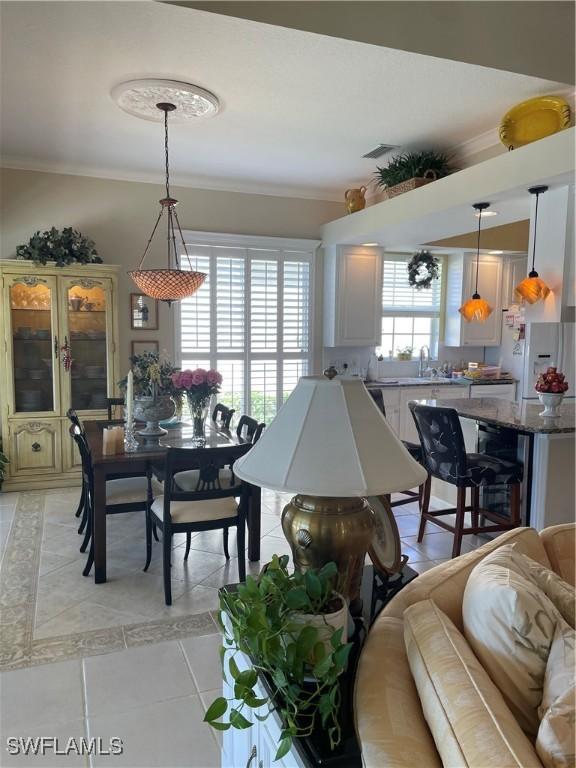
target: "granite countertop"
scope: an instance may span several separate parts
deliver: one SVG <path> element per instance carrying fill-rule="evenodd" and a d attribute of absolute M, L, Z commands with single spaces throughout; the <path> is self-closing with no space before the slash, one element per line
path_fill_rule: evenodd
<path fill-rule="evenodd" d="M 520 404 L 500 399 L 487 397 L 481 398 L 438 399 L 421 401 L 428 405 L 455 408 L 461 417 L 473 419 L 483 423 L 502 427 L 520 432 L 535 433 L 573 433 L 575 429 L 575 416 L 576 406 L 574 401 L 563 403 L 559 410 L 560 416 L 553 418 L 539 416 L 544 407 L 537 401 L 524 402 Z"/>
<path fill-rule="evenodd" d="M 512 378 L 490 379 L 477 379 L 473 380 L 465 378 L 453 379 L 449 378 L 407 377 L 401 377 L 391 378 L 384 378 L 374 381 L 365 382 L 366 386 L 370 388 L 398 387 L 441 386 L 455 386 L 468 387 L 472 385 L 482 385 L 514 384 L 518 381 Z"/>

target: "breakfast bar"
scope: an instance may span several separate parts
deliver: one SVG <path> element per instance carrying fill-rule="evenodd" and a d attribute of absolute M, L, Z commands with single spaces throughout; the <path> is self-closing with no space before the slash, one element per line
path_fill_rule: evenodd
<path fill-rule="evenodd" d="M 524 476 L 522 490 L 522 523 L 540 530 L 547 526 L 573 521 L 575 502 L 574 479 L 575 451 L 575 405 L 573 400 L 560 405 L 558 417 L 541 417 L 543 407 L 538 401 L 526 401 L 519 403 L 487 397 L 487 398 L 438 399 L 422 401 L 431 406 L 455 408 L 459 416 L 468 450 L 519 460 L 524 464 Z M 502 489 L 486 488 L 482 502 L 484 507 L 493 508 L 501 506 Z M 432 491 L 436 496 L 450 500 L 448 491 L 445 497 L 442 488 L 444 483 L 439 482 Z"/>

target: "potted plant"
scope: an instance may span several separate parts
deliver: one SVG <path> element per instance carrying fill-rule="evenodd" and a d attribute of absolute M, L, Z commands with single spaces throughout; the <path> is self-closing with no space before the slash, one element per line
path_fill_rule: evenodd
<path fill-rule="evenodd" d="M 403 361 L 410 361 L 412 358 L 413 348 L 409 346 L 405 346 L 405 347 L 397 349 L 397 359 Z"/>
<path fill-rule="evenodd" d="M 275 759 L 279 759 L 291 749 L 293 737 L 309 737 L 317 726 L 326 731 L 332 750 L 339 744 L 341 737 L 339 717 L 340 697 L 339 677 L 346 667 L 352 645 L 345 642 L 348 610 L 344 598 L 333 590 L 338 571 L 335 563 L 329 563 L 319 570 L 288 573 L 288 556 L 275 555 L 257 579 L 250 576 L 235 591 L 221 590 L 220 597 L 221 612 L 220 621 L 224 639 L 221 651 L 224 665 L 223 674 L 233 680 L 234 696 L 231 700 L 220 695 L 206 711 L 205 721 L 218 730 L 249 728 L 253 723 L 249 717 L 265 720 L 273 711 L 277 711 L 282 721 L 281 737 Z M 260 675 L 275 694 L 259 698 L 256 687 Z M 238 652 L 245 654 L 252 666 L 240 672 L 235 657 Z"/>
<path fill-rule="evenodd" d="M 176 411 L 181 412 L 182 408 L 182 394 L 174 386 L 172 382 L 172 376 L 177 370 L 168 359 L 161 359 L 158 352 L 146 352 L 130 357 L 133 376 L 134 406 L 134 416 L 137 421 L 146 421 L 146 427 L 138 433 L 149 439 L 166 434 L 166 430 L 159 426 L 159 421 L 171 418 Z M 125 378 L 119 382 L 120 390 L 126 393 L 127 379 Z"/>
<path fill-rule="evenodd" d="M 564 393 L 569 389 L 568 384 L 563 373 L 558 373 L 556 367 L 549 367 L 545 373 L 539 376 L 535 386 L 540 401 L 544 406 L 544 410 L 539 414 L 542 416 L 557 416 L 559 407 L 564 397 Z"/>
<path fill-rule="evenodd" d="M 174 389 L 181 393 L 181 397 L 185 395 L 187 399 L 191 415 L 193 427 L 193 439 L 198 444 L 202 444 L 204 440 L 205 423 L 211 396 L 219 393 L 223 378 L 221 374 L 215 369 L 206 370 L 201 368 L 193 370 L 188 370 L 173 373 L 171 379 Z"/>
<path fill-rule="evenodd" d="M 5 468 L 9 461 L 6 455 L 0 450 L 0 490 L 1 490 L 5 474 Z"/>
<path fill-rule="evenodd" d="M 52 260 L 59 268 L 75 263 L 87 264 L 94 263 L 102 263 L 102 259 L 98 255 L 93 241 L 71 227 L 65 227 L 61 232 L 53 226 L 51 229 L 43 232 L 36 231 L 27 244 L 20 245 L 16 249 L 16 259 L 32 260 L 35 264 L 44 265 Z"/>
<path fill-rule="evenodd" d="M 402 153 L 392 158 L 387 167 L 377 167 L 375 174 L 376 184 L 384 189 L 386 197 L 392 197 L 417 188 L 454 172 L 450 158 L 444 153 L 433 150 L 422 150 L 424 151 Z"/>

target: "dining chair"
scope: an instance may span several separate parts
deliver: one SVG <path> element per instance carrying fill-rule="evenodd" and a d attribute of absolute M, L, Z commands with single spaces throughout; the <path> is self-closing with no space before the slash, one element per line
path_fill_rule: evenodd
<path fill-rule="evenodd" d="M 176 533 L 187 533 L 187 542 L 184 560 L 189 557 L 191 533 L 196 532 L 223 529 L 225 557 L 229 560 L 228 543 L 228 531 L 230 527 L 237 527 L 237 548 L 239 581 L 245 581 L 246 574 L 245 553 L 245 526 L 249 491 L 248 486 L 234 476 L 232 484 L 222 483 L 220 477 L 221 471 L 232 467 L 237 459 L 251 448 L 248 443 L 244 446 L 229 446 L 218 448 L 168 448 L 166 456 L 164 490 L 163 494 L 153 497 L 150 489 L 146 515 L 146 563 L 143 571 L 148 571 L 152 555 L 152 527 L 153 523 L 162 530 L 163 572 L 165 604 L 172 605 L 171 576 L 172 537 Z M 186 491 L 180 490 L 175 480 L 177 474 L 191 469 L 198 470 L 201 479 L 196 490 Z"/>
<path fill-rule="evenodd" d="M 74 515 L 78 518 L 82 515 L 82 518 L 78 530 L 78 534 L 83 534 L 86 525 L 88 513 L 87 489 L 83 474 L 81 489 L 81 494 L 78 507 Z M 83 425 L 75 410 L 71 408 L 69 408 L 66 414 L 71 423 L 81 434 L 85 434 Z"/>
<path fill-rule="evenodd" d="M 117 398 L 107 398 L 107 415 L 108 421 L 112 421 L 114 417 L 114 408 L 118 406 L 125 406 L 125 398 L 121 397 Z"/>
<path fill-rule="evenodd" d="M 257 442 L 266 426 L 266 423 L 259 423 L 256 419 L 244 414 L 239 419 L 236 431 L 238 438 L 245 440 L 253 444 Z"/>
<path fill-rule="evenodd" d="M 454 408 L 427 406 L 412 401 L 409 405 L 419 435 L 423 452 L 423 463 L 429 474 L 424 490 L 421 508 L 421 517 L 417 541 L 422 541 L 427 521 L 432 521 L 438 526 L 454 534 L 452 557 L 460 555 L 462 535 L 504 531 L 521 525 L 520 506 L 523 465 L 518 462 L 509 461 L 487 454 L 467 453 L 459 417 Z M 505 517 L 492 511 L 480 508 L 480 486 L 507 485 L 510 490 L 510 517 Z M 429 511 L 431 476 L 457 487 L 457 507 Z M 438 518 L 456 512 L 454 526 Z M 466 491 L 471 488 L 471 505 L 466 507 Z M 471 512 L 471 526 L 465 527 L 465 514 Z M 494 525 L 480 525 L 480 514 Z"/>
<path fill-rule="evenodd" d="M 419 487 L 418 491 L 407 490 L 399 492 L 404 498 L 389 502 L 391 507 L 396 507 L 411 503 L 417 498 L 420 508 L 425 487 L 425 483 Z M 422 465 L 423 461 L 422 449 L 419 444 L 408 441 L 402 440 L 403 445 L 408 451 L 413 459 Z M 383 392 L 381 388 L 368 388 L 369 393 L 380 410 L 385 418 L 386 417 L 385 402 L 384 404 Z"/>
<path fill-rule="evenodd" d="M 152 490 L 152 482 L 151 477 L 125 477 L 106 481 L 106 515 L 138 511 L 146 511 L 148 498 Z M 82 483 L 86 490 L 86 515 L 85 536 L 79 551 L 85 552 L 89 544 L 89 552 L 83 575 L 88 576 L 92 566 L 94 557 L 92 533 L 92 525 L 94 509 L 94 478 L 91 451 L 84 430 L 76 424 L 71 424 L 69 431 L 78 448 L 82 463 Z M 157 485 L 157 491 L 162 489 Z"/>
<path fill-rule="evenodd" d="M 231 424 L 232 418 L 236 410 L 228 407 L 221 403 L 217 403 L 212 413 L 212 420 L 216 426 L 225 429 L 229 429 Z"/>

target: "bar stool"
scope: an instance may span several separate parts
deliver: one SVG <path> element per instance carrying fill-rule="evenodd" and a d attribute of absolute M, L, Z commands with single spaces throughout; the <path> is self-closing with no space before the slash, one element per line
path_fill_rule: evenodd
<path fill-rule="evenodd" d="M 417 491 L 407 490 L 398 492 L 404 497 L 389 503 L 391 507 L 401 506 L 407 504 L 412 503 L 417 499 L 420 507 L 421 506 L 422 498 L 425 487 L 425 485 L 421 485 Z M 408 441 L 402 441 L 403 445 L 408 451 L 413 459 L 423 465 L 423 453 L 420 444 L 415 443 Z M 385 404 L 384 402 L 382 388 L 369 388 L 368 391 L 385 418 L 386 416 Z"/>
<path fill-rule="evenodd" d="M 452 408 L 427 406 L 412 402 L 408 404 L 413 416 L 423 449 L 423 463 L 429 474 L 424 490 L 421 508 L 421 518 L 417 541 L 422 541 L 426 524 L 430 520 L 440 527 L 454 534 L 452 557 L 460 555 L 462 535 L 503 531 L 520 526 L 520 492 L 523 470 L 522 464 L 505 460 L 486 454 L 466 453 L 464 439 L 457 411 Z M 484 485 L 506 485 L 510 487 L 510 519 L 488 510 L 481 509 L 479 502 L 479 488 Z M 429 511 L 431 476 L 457 486 L 457 506 L 452 508 Z M 456 512 L 456 521 L 454 526 L 437 518 Z M 464 528 L 465 515 L 467 511 L 471 512 L 471 527 Z M 494 525 L 479 526 L 479 514 Z M 471 505 L 466 507 L 466 490 L 471 487 Z"/>

